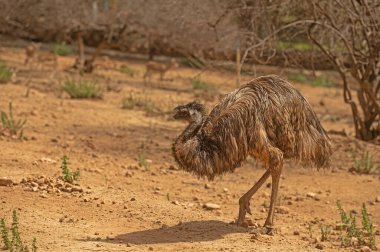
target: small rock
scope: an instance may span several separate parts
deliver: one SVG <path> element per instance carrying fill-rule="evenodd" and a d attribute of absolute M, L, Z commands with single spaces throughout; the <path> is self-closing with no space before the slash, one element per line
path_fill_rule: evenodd
<path fill-rule="evenodd" d="M 205 185 L 205 189 L 211 189 L 212 187 L 210 184 L 206 183 Z"/>
<path fill-rule="evenodd" d="M 79 186 L 74 186 L 70 189 L 72 189 L 72 192 L 83 192 L 83 189 Z"/>
<path fill-rule="evenodd" d="M 152 251 L 154 250 L 153 247 L 149 247 L 149 250 Z"/>
<path fill-rule="evenodd" d="M 306 196 L 311 198 L 315 198 L 316 194 L 312 192 L 310 192 L 306 194 Z"/>
<path fill-rule="evenodd" d="M 133 197 L 129 200 L 132 201 L 136 201 L 136 198 Z"/>
<path fill-rule="evenodd" d="M 131 243 L 127 243 L 126 246 L 128 247 L 132 247 Z"/>
<path fill-rule="evenodd" d="M 99 235 L 99 233 L 97 232 L 95 232 L 94 235 Z"/>
<path fill-rule="evenodd" d="M 315 247 L 316 248 L 320 250 L 323 250 L 324 249 L 324 245 L 320 243 L 317 243 Z"/>
<path fill-rule="evenodd" d="M 293 232 L 293 235 L 300 235 L 300 232 L 296 230 Z"/>
<path fill-rule="evenodd" d="M 290 211 L 290 209 L 284 206 L 278 206 L 277 208 L 276 206 L 277 213 L 282 214 L 288 214 Z"/>
<path fill-rule="evenodd" d="M 71 193 L 72 192 L 72 188 L 70 187 L 65 187 L 60 190 L 64 192 Z"/>
<path fill-rule="evenodd" d="M 375 200 L 376 202 L 380 202 L 380 196 L 377 196 Z"/>
<path fill-rule="evenodd" d="M 37 183 L 33 181 L 29 184 L 33 187 L 38 187 L 38 183 Z"/>
<path fill-rule="evenodd" d="M 372 251 L 368 246 L 364 246 L 360 248 L 360 252 L 371 252 Z"/>
<path fill-rule="evenodd" d="M 227 193 L 229 191 L 228 188 L 223 188 L 223 192 Z"/>
<path fill-rule="evenodd" d="M 39 197 L 43 198 L 47 198 L 48 196 L 44 193 L 43 193 L 39 195 L 41 196 Z"/>
<path fill-rule="evenodd" d="M 5 178 L 0 178 L 0 186 L 9 186 L 13 184 L 13 181 L 11 179 Z"/>
<path fill-rule="evenodd" d="M 350 242 L 351 245 L 353 246 L 357 246 L 359 242 L 358 238 L 356 237 L 351 237 Z"/>
<path fill-rule="evenodd" d="M 39 191 L 39 188 L 37 187 L 32 187 L 32 191 L 35 192 Z"/>
<path fill-rule="evenodd" d="M 204 208 L 208 210 L 216 210 L 222 208 L 218 205 L 213 203 L 206 203 L 203 205 L 203 209 Z"/>
<path fill-rule="evenodd" d="M 179 202 L 176 200 L 171 202 L 173 203 L 171 204 L 178 205 L 179 205 Z"/>

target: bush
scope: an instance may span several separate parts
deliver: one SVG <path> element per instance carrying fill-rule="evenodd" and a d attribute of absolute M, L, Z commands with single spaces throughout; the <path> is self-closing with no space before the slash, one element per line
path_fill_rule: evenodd
<path fill-rule="evenodd" d="M 67 79 L 64 83 L 63 88 L 69 95 L 71 98 L 78 99 L 92 99 L 101 98 L 102 96 L 102 91 L 101 87 L 97 84 L 97 82 L 93 80 L 89 80 L 79 79 L 78 81 L 73 79 Z"/>
<path fill-rule="evenodd" d="M 66 43 L 64 42 L 60 43 L 55 43 L 52 50 L 54 54 L 61 56 L 66 56 L 72 54 L 72 50 L 70 46 L 66 45 Z"/>
<path fill-rule="evenodd" d="M 4 63 L 5 62 L 0 61 L 0 83 L 5 83 L 10 81 L 12 76 L 12 73 L 8 66 Z"/>
<path fill-rule="evenodd" d="M 192 86 L 194 90 L 198 90 L 209 91 L 215 90 L 215 86 L 213 84 L 202 81 L 200 79 L 196 78 L 191 81 Z"/>

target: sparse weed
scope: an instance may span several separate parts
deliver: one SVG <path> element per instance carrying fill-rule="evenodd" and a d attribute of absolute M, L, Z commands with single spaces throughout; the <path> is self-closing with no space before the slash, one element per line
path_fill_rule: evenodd
<path fill-rule="evenodd" d="M 198 69 L 202 69 L 204 66 L 204 64 L 200 61 L 193 57 L 185 57 L 187 58 L 183 58 L 180 60 L 180 64 L 187 67 Z"/>
<path fill-rule="evenodd" d="M 279 41 L 277 44 L 277 48 L 280 49 L 284 50 L 287 49 L 294 49 L 300 51 L 308 51 L 312 49 L 312 45 L 306 42 L 297 42 L 283 41 Z M 291 17 L 292 16 L 288 16 L 290 20 Z"/>
<path fill-rule="evenodd" d="M 332 81 L 325 77 L 318 77 L 312 78 L 314 77 L 309 77 L 302 73 L 297 73 L 295 74 L 290 74 L 289 77 L 290 80 L 302 83 L 309 83 L 313 86 L 324 87 L 334 87 L 335 85 Z"/>
<path fill-rule="evenodd" d="M 16 210 L 13 210 L 12 221 L 11 228 L 10 228 L 12 235 L 12 239 L 9 238 L 9 234 L 8 232 L 9 228 L 6 227 L 5 221 L 4 218 L 0 219 L 0 230 L 5 249 L 11 252 L 26 252 L 30 251 L 27 245 L 24 245 L 22 240 L 21 239 L 19 231 L 19 221 L 18 219 Z M 36 238 L 34 238 L 32 244 L 31 250 L 32 252 L 36 252 L 37 251 Z"/>
<path fill-rule="evenodd" d="M 53 45 L 52 52 L 57 55 L 62 56 L 66 56 L 72 54 L 72 50 L 70 46 L 69 46 L 64 42 L 59 42 L 61 43 L 56 43 Z"/>
<path fill-rule="evenodd" d="M 355 160 L 355 162 L 354 167 L 356 172 L 364 174 L 369 174 L 380 170 L 380 165 L 375 166 L 375 164 L 369 151 L 366 150 L 359 159 L 355 159 L 356 157 L 356 152 L 353 152 L 353 157 Z"/>
<path fill-rule="evenodd" d="M 130 94 L 129 97 L 124 98 L 122 101 L 122 108 L 130 110 L 136 108 L 141 109 L 145 111 L 147 115 L 151 115 L 149 116 L 156 115 L 163 114 L 163 113 L 152 101 L 144 100 L 137 98 Z"/>
<path fill-rule="evenodd" d="M 61 177 L 63 181 L 70 183 L 74 182 L 74 181 L 79 179 L 80 175 L 80 171 L 78 170 L 74 172 L 71 172 L 68 166 L 69 166 L 68 158 L 65 154 L 62 159 L 61 168 L 62 172 L 62 176 Z"/>
<path fill-rule="evenodd" d="M 365 204 L 363 203 L 361 212 L 362 214 L 362 228 L 358 228 L 356 223 L 356 219 L 354 215 L 353 215 L 351 211 L 349 217 L 343 209 L 339 201 L 337 201 L 337 205 L 339 213 L 340 213 L 341 221 L 344 225 L 345 234 L 342 235 L 342 244 L 345 246 L 353 245 L 351 243 L 351 238 L 355 237 L 358 241 L 358 246 L 365 245 L 369 245 L 372 249 L 376 249 L 375 237 L 375 233 L 374 228 L 372 222 L 369 217 Z"/>
<path fill-rule="evenodd" d="M 191 82 L 193 89 L 196 90 L 210 91 L 215 90 L 215 86 L 213 84 L 209 83 L 203 81 L 198 78 L 194 78 L 196 79 L 192 79 Z"/>
<path fill-rule="evenodd" d="M 77 99 L 92 98 L 96 99 L 97 98 L 101 98 L 102 96 L 102 90 L 101 88 L 95 80 L 89 80 L 81 79 L 77 80 L 71 79 L 66 79 L 63 86 L 64 91 L 68 93 L 71 98 Z"/>
<path fill-rule="evenodd" d="M 10 81 L 12 76 L 12 72 L 9 68 L 4 62 L 0 61 L 0 83 L 5 83 Z"/>
<path fill-rule="evenodd" d="M 4 129 L 8 130 L 9 133 L 11 137 L 14 137 L 19 139 L 22 140 L 23 136 L 24 128 L 25 122 L 26 124 L 26 119 L 22 120 L 20 119 L 17 121 L 14 120 L 13 113 L 12 104 L 13 103 L 9 102 L 9 114 L 8 114 L 5 112 L 1 111 L 1 119 L 2 125 Z"/>
<path fill-rule="evenodd" d="M 149 162 L 147 162 L 145 150 L 145 146 L 143 142 L 139 148 L 138 157 L 138 163 L 139 167 L 143 167 L 146 169 L 144 170 L 149 170 Z"/>
<path fill-rule="evenodd" d="M 126 65 L 123 65 L 121 66 L 119 71 L 126 74 L 131 77 L 135 77 L 133 76 L 137 73 L 136 72 L 135 70 L 131 68 Z"/>
<path fill-rule="evenodd" d="M 308 223 L 307 230 L 310 238 L 314 237 L 313 236 L 313 225 L 310 223 Z"/>
<path fill-rule="evenodd" d="M 375 249 L 376 248 L 375 233 L 373 224 L 369 217 L 366 207 L 367 206 L 363 203 L 361 212 L 362 214 L 362 224 L 363 228 L 366 232 L 368 237 L 370 247 L 373 249 Z"/>
<path fill-rule="evenodd" d="M 329 225 L 325 225 L 321 223 L 319 223 L 319 226 L 321 234 L 321 241 L 328 241 L 330 239 L 331 231 L 331 227 Z"/>

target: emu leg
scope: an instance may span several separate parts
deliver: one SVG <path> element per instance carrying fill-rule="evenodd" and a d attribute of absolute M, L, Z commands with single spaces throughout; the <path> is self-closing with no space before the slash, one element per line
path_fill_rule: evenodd
<path fill-rule="evenodd" d="M 266 220 L 264 226 L 265 229 L 267 234 L 272 234 L 272 236 L 274 232 L 273 225 L 273 219 L 274 213 L 277 197 L 280 179 L 282 168 L 282 162 L 279 166 L 274 168 L 275 169 L 270 169 L 272 180 L 272 186 L 271 199 L 270 203 L 269 212 Z"/>
<path fill-rule="evenodd" d="M 239 216 L 237 221 L 237 225 L 241 225 L 243 223 L 246 213 L 252 214 L 250 208 L 250 204 L 249 202 L 252 197 L 256 192 L 263 184 L 266 181 L 270 174 L 270 170 L 268 169 L 263 175 L 250 190 L 243 195 L 239 200 Z"/>

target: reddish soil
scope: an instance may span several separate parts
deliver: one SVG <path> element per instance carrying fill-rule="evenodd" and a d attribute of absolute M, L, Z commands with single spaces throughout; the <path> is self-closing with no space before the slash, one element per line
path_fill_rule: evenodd
<path fill-rule="evenodd" d="M 233 73 L 215 70 L 205 72 L 201 78 L 216 85 L 216 90 L 211 92 L 193 91 L 189 80 L 200 71 L 182 67 L 168 72 L 164 81 L 158 81 L 159 76 L 153 76 L 151 83 L 143 83 L 144 62 L 105 60 L 89 78 L 96 78 L 104 89 L 103 99 L 93 100 L 73 100 L 61 91 L 61 83 L 68 77 L 74 77 L 75 73 L 65 71 L 74 61 L 74 57 L 59 57 L 59 69 L 56 73 L 48 66 L 30 68 L 23 66 L 24 57 L 23 49 L 0 47 L 0 59 L 18 71 L 11 82 L 0 85 L 0 110 L 7 111 L 8 102 L 12 101 L 14 118 L 27 118 L 24 132 L 25 140 L 21 141 L 8 137 L 5 131 L 0 138 L 0 177 L 8 177 L 16 184 L 12 186 L 0 186 L 0 216 L 10 225 L 13 208 L 18 211 L 22 239 L 29 244 L 35 236 L 40 251 L 317 251 L 317 243 L 326 251 L 351 251 L 360 248 L 342 247 L 340 239 L 341 232 L 333 229 L 341 220 L 335 203 L 339 199 L 345 211 L 356 210 L 357 222 L 361 227 L 361 205 L 365 202 L 373 223 L 380 229 L 380 204 L 375 198 L 380 196 L 379 173 L 364 175 L 349 171 L 366 149 L 370 152 L 375 166 L 380 164 L 380 146 L 356 140 L 353 136 L 353 124 L 349 107 L 343 103 L 341 88 L 314 87 L 306 83 L 295 83 L 295 87 L 309 100 L 326 130 L 345 131 L 348 135 L 330 134 L 335 146 L 330 169 L 318 170 L 287 162 L 282 176 L 279 201 L 281 207 L 275 217 L 277 232 L 274 236 L 261 235 L 255 236 L 249 233 L 250 228 L 239 227 L 229 223 L 236 219 L 238 212 L 238 200 L 265 171 L 251 159 L 233 173 L 209 182 L 195 177 L 177 169 L 171 154 L 171 143 L 185 127 L 183 123 L 172 120 L 170 114 L 149 113 L 154 105 L 162 111 L 169 111 L 176 105 L 196 100 L 206 103 L 209 110 L 218 102 L 219 94 L 231 91 L 236 87 Z M 62 155 L 69 156 L 69 169 L 81 171 L 79 185 L 84 192 L 32 191 L 30 187 L 20 181 L 31 177 L 59 178 Z M 254 224 L 263 225 L 266 218 L 270 192 L 270 183 L 258 191 L 251 201 L 253 215 L 248 217 Z M 150 101 L 152 105 L 146 109 L 121 109 L 122 99 L 131 95 L 145 101 Z M 319 224 L 332 226 L 328 241 L 320 241 L 321 234 Z M 120 68 L 123 64 L 136 71 L 133 77 L 109 67 Z M 208 202 L 220 205 L 220 210 L 206 210 L 202 205 Z M 139 167 L 138 156 L 145 155 L 146 166 Z M 277 69 L 269 67 L 266 72 L 276 73 Z M 353 151 L 358 152 L 357 157 L 353 158 Z M 380 244 L 379 231 L 376 237 Z M 245 81 L 252 77 L 244 76 Z"/>

